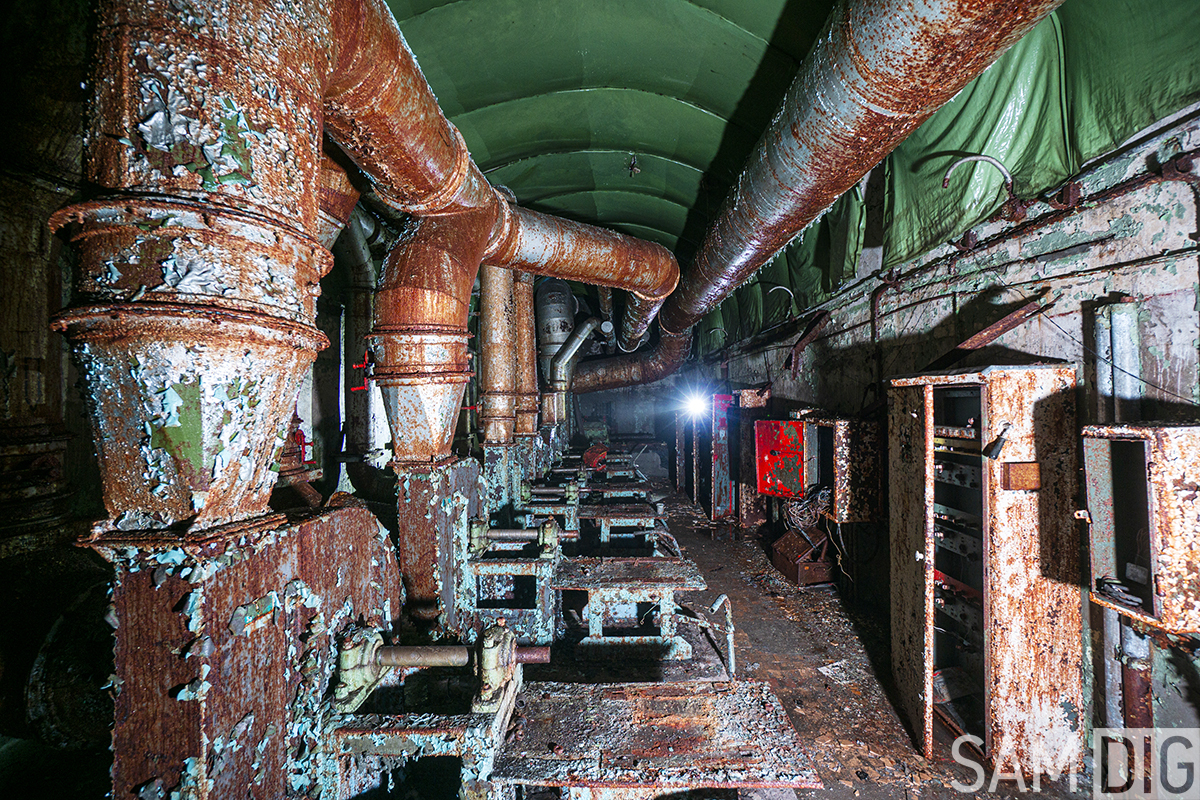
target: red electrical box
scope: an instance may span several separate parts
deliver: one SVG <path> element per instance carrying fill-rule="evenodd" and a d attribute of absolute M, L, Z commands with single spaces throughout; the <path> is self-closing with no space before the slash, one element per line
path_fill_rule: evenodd
<path fill-rule="evenodd" d="M 804 437 L 803 420 L 761 420 L 755 422 L 755 435 L 757 490 L 761 494 L 790 498 L 804 497 L 805 489 L 804 462 Z"/>

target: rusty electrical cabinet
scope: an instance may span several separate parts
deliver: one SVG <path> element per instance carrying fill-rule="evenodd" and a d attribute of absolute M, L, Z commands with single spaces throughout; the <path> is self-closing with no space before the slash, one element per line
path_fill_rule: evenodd
<path fill-rule="evenodd" d="M 735 501 L 738 524 L 743 528 L 753 529 L 765 524 L 767 520 L 766 500 L 757 492 L 756 451 L 754 444 L 754 423 L 767 415 L 771 392 L 768 388 L 734 391 L 736 404 L 730 411 L 731 462 L 734 466 Z"/>
<path fill-rule="evenodd" d="M 829 514 L 833 521 L 841 523 L 874 521 L 878 513 L 881 489 L 879 425 L 875 422 L 820 415 L 808 415 L 802 418 L 804 425 L 804 474 L 809 485 L 817 484 L 831 488 L 831 503 Z"/>
<path fill-rule="evenodd" d="M 801 420 L 760 420 L 755 422 L 755 441 L 757 488 L 759 494 L 789 498 L 803 497 L 806 487 L 804 452 L 804 426 Z"/>
<path fill-rule="evenodd" d="M 729 426 L 729 411 L 734 399 L 731 394 L 714 394 L 712 403 L 711 440 L 710 518 L 714 520 L 730 518 L 734 511 L 734 488 L 731 468 Z"/>
<path fill-rule="evenodd" d="M 1079 768 L 1086 715 L 1082 697 L 1082 598 L 1078 570 L 1078 531 L 1073 515 L 1075 484 L 1074 368 L 1058 366 L 992 367 L 892 379 L 888 415 L 893 666 L 901 704 L 913 723 L 926 757 L 932 757 L 934 715 L 957 734 L 974 734 L 984 741 L 984 756 L 994 765 L 1043 763 L 1071 770 Z"/>
<path fill-rule="evenodd" d="M 1200 437 L 1200 426 L 1149 424 L 1084 427 L 1083 434 L 1084 459 L 1091 561 L 1091 599 L 1096 603 L 1148 624 L 1175 633 L 1200 633 Z"/>

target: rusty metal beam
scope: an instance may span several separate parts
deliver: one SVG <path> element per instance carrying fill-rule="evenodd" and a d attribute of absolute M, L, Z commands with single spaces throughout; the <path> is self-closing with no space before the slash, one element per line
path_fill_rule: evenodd
<path fill-rule="evenodd" d="M 1018 327 L 1028 320 L 1050 309 L 1056 302 L 1052 300 L 1045 301 L 1039 298 L 1026 304 L 959 344 L 954 349 L 932 362 L 924 371 L 936 371 L 946 369 L 971 353 L 989 345 L 1004 334 Z"/>

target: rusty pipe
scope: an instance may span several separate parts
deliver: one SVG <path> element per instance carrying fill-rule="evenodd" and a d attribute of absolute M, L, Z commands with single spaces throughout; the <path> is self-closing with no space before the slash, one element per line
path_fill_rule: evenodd
<path fill-rule="evenodd" d="M 352 184 L 344 169 L 326 153 L 322 153 L 318 186 L 319 196 L 316 237 L 326 249 L 332 250 L 336 241 L 348 223 L 360 198 L 360 193 Z"/>
<path fill-rule="evenodd" d="M 590 317 L 574 328 L 571 334 L 555 354 L 551 362 L 548 384 L 553 392 L 565 392 L 569 390 L 571 377 L 580 349 L 593 332 L 599 329 L 607 335 L 612 329 L 612 322 L 595 317 Z"/>
<path fill-rule="evenodd" d="M 518 207 L 512 207 L 512 224 L 489 261 L 535 274 L 629 291 L 617 341 L 626 349 L 633 349 L 645 334 L 662 304 L 675 288 L 679 279 L 679 267 L 673 255 L 662 246 L 602 228 L 555 217 Z"/>
<path fill-rule="evenodd" d="M 843 0 L 834 8 L 827 26 L 789 90 L 781 108 L 721 208 L 680 288 L 664 306 L 662 324 L 672 332 L 691 327 L 817 218 L 923 122 L 1059 4 L 1062 0 L 891 0 L 867 3 Z"/>
<path fill-rule="evenodd" d="M 662 303 L 678 283 L 679 269 L 674 257 L 661 246 L 602 229 L 513 208 L 487 183 L 469 155 L 461 135 L 446 119 L 383 0 L 334 3 L 330 23 L 334 45 L 333 68 L 323 90 L 324 128 L 374 184 L 379 197 L 397 209 L 420 215 L 465 214 L 473 219 L 489 219 L 494 227 L 485 254 L 489 264 L 629 290 L 619 341 L 630 350 L 641 340 Z M 474 254 L 459 259 L 466 273 L 473 274 Z M 411 280 L 420 283 L 417 263 L 410 262 Z M 398 281 L 388 286 L 404 302 Z M 442 324 L 414 319 L 411 324 Z"/>
<path fill-rule="evenodd" d="M 470 664 L 471 648 L 464 646 L 435 646 L 382 646 L 376 652 L 376 661 L 380 666 L 395 667 L 462 667 Z"/>
<path fill-rule="evenodd" d="M 576 368 L 570 384 L 572 391 L 578 394 L 653 382 L 673 372 L 687 357 L 691 349 L 692 333 L 690 328 L 679 334 L 671 333 L 659 326 L 659 340 L 653 348 L 635 353 L 597 360 L 581 362 Z"/>
<path fill-rule="evenodd" d="M 411 235 L 397 244 L 385 259 L 381 281 L 375 297 L 375 326 L 368 338 L 375 362 L 374 379 L 383 394 L 393 438 L 394 465 L 402 468 L 441 461 L 449 456 L 464 388 L 470 376 L 467 327 L 470 295 L 495 219 L 496 205 L 470 211 L 418 218 Z"/>
<path fill-rule="evenodd" d="M 494 193 L 472 161 L 460 134 L 447 120 L 384 0 L 358 0 L 331 4 L 330 16 L 333 68 L 323 90 L 324 128 L 372 182 L 379 197 L 398 210 L 416 214 L 448 213 L 491 206 L 496 202 Z"/>
<path fill-rule="evenodd" d="M 557 425 L 568 421 L 567 408 L 567 394 L 580 347 L 595 330 L 603 325 L 607 328 L 606 333 L 612 331 L 612 323 L 595 317 L 590 317 L 574 328 L 568 338 L 557 350 L 551 360 L 547 381 L 549 390 L 542 395 L 542 416 L 547 424 Z"/>
<path fill-rule="evenodd" d="M 104 0 L 98 4 L 85 156 L 86 180 L 99 191 L 96 199 L 61 210 L 50 221 L 79 245 L 81 305 L 61 314 L 53 324 L 70 339 L 88 389 L 108 518 L 96 533 L 180 527 L 192 531 L 263 515 L 276 475 L 272 470 L 303 376 L 327 340 L 314 326 L 319 283 L 333 259 L 317 238 L 321 148 L 320 127 L 324 41 L 314 34 L 324 12 L 313 6 L 292 14 L 273 4 L 206 5 L 204 13 L 182 14 L 158 4 Z M 176 411 L 182 408 L 190 434 L 180 437 Z M 239 35 L 214 38 L 214 32 L 232 29 Z M 114 791 L 120 792 L 122 778 L 114 773 Z"/>
<path fill-rule="evenodd" d="M 932 114 L 1057 6 L 1063 0 L 841 0 L 831 13 L 825 31 L 803 63 L 780 108 L 717 214 L 677 291 L 668 298 L 659 317 L 660 342 L 653 350 L 635 355 L 646 363 L 638 368 L 624 356 L 581 367 L 575 381 L 575 392 L 613 388 L 660 377 L 676 369 L 685 350 L 676 341 L 809 225 Z"/>
<path fill-rule="evenodd" d="M 376 652 L 376 661 L 380 666 L 397 667 L 465 667 L 471 662 L 473 651 L 471 647 L 460 645 L 433 646 L 382 646 Z M 551 648 L 547 646 L 520 646 L 515 648 L 515 661 L 520 664 L 535 663 L 549 663 Z"/>
<path fill-rule="evenodd" d="M 536 435 L 538 427 L 538 387 L 534 304 L 533 297 L 533 274 L 515 271 L 513 291 L 513 317 L 515 330 L 517 393 L 516 421 L 515 434 L 528 436 Z"/>
<path fill-rule="evenodd" d="M 483 264 L 480 271 L 480 340 L 482 408 L 480 415 L 485 442 L 500 444 L 512 443 L 515 431 L 517 386 L 515 321 L 513 312 L 514 284 L 513 272 L 506 268 Z"/>

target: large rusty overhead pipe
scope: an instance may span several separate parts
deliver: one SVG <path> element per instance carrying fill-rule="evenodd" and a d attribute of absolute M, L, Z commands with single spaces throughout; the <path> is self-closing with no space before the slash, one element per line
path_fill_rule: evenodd
<path fill-rule="evenodd" d="M 400 210 L 415 214 L 451 213 L 495 204 L 494 193 L 472 161 L 460 134 L 445 118 L 412 53 L 403 38 L 393 16 L 383 0 L 352 0 L 330 4 L 333 68 L 324 88 L 324 124 L 326 130 L 373 182 L 378 196 Z"/>
<path fill-rule="evenodd" d="M 921 124 L 1057 6 L 1063 0 L 843 0 L 834 7 L 825 31 L 802 65 L 777 114 L 749 158 L 679 286 L 661 309 L 659 344 L 649 352 L 579 365 L 572 388 L 577 392 L 614 388 L 671 373 L 688 350 L 677 343 L 697 322 L 779 252 Z"/>
<path fill-rule="evenodd" d="M 675 288 L 679 280 L 679 267 L 673 255 L 662 246 L 602 228 L 559 218 L 514 206 L 509 231 L 489 261 L 538 275 L 626 290 L 629 294 L 617 341 L 625 350 L 634 350 L 641 341 L 662 304 Z"/>
<path fill-rule="evenodd" d="M 553 357 L 547 382 L 553 392 L 565 392 L 569 390 L 570 377 L 582 346 L 598 328 L 606 335 L 612 331 L 612 322 L 595 317 L 590 317 L 576 326 L 570 335 Z"/>
<path fill-rule="evenodd" d="M 489 265 L 613 286 L 630 291 L 622 338 L 628 348 L 636 345 L 678 280 L 678 264 L 665 248 L 598 228 L 514 208 L 488 184 L 471 158 L 460 134 L 446 119 L 383 0 L 336 3 L 331 16 L 334 45 L 334 68 L 324 90 L 325 129 L 375 184 L 377 194 L 393 207 L 420 217 L 415 236 L 398 244 L 388 258 L 376 302 L 375 375 L 387 403 L 397 463 L 415 464 L 448 457 L 461 391 L 470 374 L 465 343 L 469 292 L 484 257 Z M 495 388 L 488 396 L 504 406 L 485 409 L 485 421 L 497 441 L 511 441 L 514 413 L 507 409 L 508 389 Z M 488 354 L 489 342 L 481 348 L 494 376 L 502 369 Z M 501 344 L 511 353 L 511 335 Z"/>
<path fill-rule="evenodd" d="M 680 334 L 672 334 L 662 329 L 660 324 L 659 333 L 660 337 L 655 346 L 647 350 L 600 360 L 580 362 L 576 367 L 570 386 L 572 391 L 579 394 L 653 382 L 669 375 L 688 357 L 691 348 L 692 334 L 690 328 Z"/>

